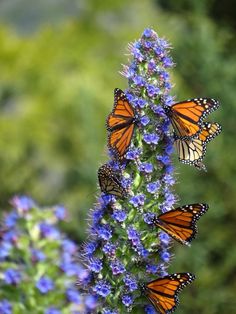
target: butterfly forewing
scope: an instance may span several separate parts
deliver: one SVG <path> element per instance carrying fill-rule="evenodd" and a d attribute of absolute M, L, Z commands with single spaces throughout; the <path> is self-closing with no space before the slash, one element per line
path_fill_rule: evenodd
<path fill-rule="evenodd" d="M 119 89 L 115 89 L 114 93 L 115 103 L 115 112 L 113 112 L 114 114 L 118 116 L 129 117 L 134 117 L 134 111 L 132 107 L 130 105 L 128 100 L 123 91 Z"/>
<path fill-rule="evenodd" d="M 134 110 L 122 90 L 118 89 L 115 89 L 114 96 L 115 100 L 114 103 L 114 107 L 112 113 L 108 116 L 107 121 L 107 130 L 109 131 L 108 140 L 108 145 L 111 150 L 117 155 L 118 159 L 122 160 L 130 145 L 134 130 L 135 120 L 135 114 Z"/>
<path fill-rule="evenodd" d="M 120 127 L 121 128 L 126 125 L 132 123 L 134 118 L 135 114 L 133 109 L 129 103 L 125 95 L 122 90 L 118 89 L 115 89 L 114 94 L 114 99 L 115 99 L 114 103 L 114 107 L 112 113 L 108 116 L 107 121 L 107 127 L 108 131 L 112 131 Z"/>
<path fill-rule="evenodd" d="M 181 289 L 194 280 L 195 276 L 189 273 L 174 273 L 176 274 L 169 275 L 152 281 L 146 284 L 145 288 L 145 292 L 147 297 L 153 305 L 157 311 L 163 314 L 168 314 L 173 312 L 178 304 L 178 294 Z"/>
<path fill-rule="evenodd" d="M 200 134 L 199 135 L 199 139 L 207 143 L 211 141 L 213 139 L 218 135 L 221 133 L 222 129 L 221 125 L 217 123 L 204 123 Z"/>
<path fill-rule="evenodd" d="M 157 227 L 159 227 L 180 243 L 189 245 L 190 243 L 195 237 L 197 233 L 197 227 L 196 225 L 197 221 L 209 208 L 207 204 L 195 203 L 197 204 L 191 204 L 176 208 L 158 216 L 154 221 Z"/>
<path fill-rule="evenodd" d="M 206 116 L 215 110 L 219 107 L 219 102 L 214 99 L 208 98 L 197 98 L 185 101 L 174 104 L 170 107 L 166 108 L 176 135 L 182 139 L 189 139 L 194 137 L 201 132 L 201 128 L 203 120 Z"/>

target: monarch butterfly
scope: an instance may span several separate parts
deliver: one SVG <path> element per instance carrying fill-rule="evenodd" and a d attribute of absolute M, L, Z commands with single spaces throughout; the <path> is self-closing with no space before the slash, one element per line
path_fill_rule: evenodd
<path fill-rule="evenodd" d="M 158 216 L 153 219 L 153 223 L 158 227 L 159 227 L 166 232 L 172 237 L 176 240 L 183 244 L 190 245 L 190 243 L 195 237 L 197 233 L 197 229 L 196 224 L 197 220 L 204 214 L 205 214 L 209 207 L 207 204 L 201 204 L 197 203 L 183 206 L 167 212 Z"/>
<path fill-rule="evenodd" d="M 179 303 L 178 294 L 182 289 L 184 287 L 195 279 L 194 275 L 190 273 L 173 273 L 175 274 L 168 275 L 164 277 L 154 280 L 146 284 L 143 288 L 145 294 L 157 311 L 162 314 L 168 314 L 173 312 L 176 308 Z"/>
<path fill-rule="evenodd" d="M 175 140 L 174 144 L 176 148 L 177 152 L 179 156 L 179 159 L 182 163 L 192 165 L 199 169 L 207 170 L 206 169 L 205 165 L 201 162 L 204 157 L 206 153 L 206 144 L 218 135 L 219 135 L 222 130 L 221 126 L 217 123 L 203 123 L 201 131 L 196 138 L 191 139 L 187 140 L 181 139 L 175 135 Z"/>
<path fill-rule="evenodd" d="M 108 164 L 103 164 L 98 170 L 98 178 L 101 191 L 108 194 L 111 194 L 118 197 L 123 198 L 127 195 L 127 191 L 123 188 L 119 179 L 117 175 L 113 170 Z"/>
<path fill-rule="evenodd" d="M 135 121 L 135 114 L 134 110 L 128 100 L 123 91 L 117 88 L 114 91 L 114 107 L 112 112 L 107 118 L 107 129 L 109 132 L 108 141 L 108 145 L 116 154 L 120 160 L 122 160 L 130 145 L 132 137 L 134 131 Z"/>
<path fill-rule="evenodd" d="M 217 100 L 209 98 L 196 98 L 189 100 L 185 101 L 176 103 L 169 107 L 165 107 L 166 112 L 170 119 L 176 135 L 182 139 L 188 139 L 192 138 L 197 135 L 201 131 L 201 127 L 203 119 L 209 114 L 215 110 L 219 107 L 219 103 Z"/>

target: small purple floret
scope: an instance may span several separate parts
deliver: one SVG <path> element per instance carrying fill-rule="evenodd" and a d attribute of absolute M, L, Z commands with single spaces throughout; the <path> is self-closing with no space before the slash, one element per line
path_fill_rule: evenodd
<path fill-rule="evenodd" d="M 133 302 L 133 297 L 132 296 L 127 294 L 128 295 L 123 295 L 122 298 L 122 303 L 127 307 L 129 307 Z"/>
<path fill-rule="evenodd" d="M 16 285 L 20 283 L 22 279 L 21 273 L 17 270 L 11 268 L 7 269 L 4 273 L 4 280 L 7 284 L 12 285 Z"/>
<path fill-rule="evenodd" d="M 108 282 L 104 280 L 99 280 L 101 281 L 98 281 L 94 288 L 94 291 L 99 295 L 103 297 L 107 297 L 110 294 L 111 290 L 111 286 Z"/>
<path fill-rule="evenodd" d="M 54 289 L 54 284 L 51 278 L 47 277 L 48 276 L 44 276 L 42 277 L 37 281 L 36 286 L 41 293 L 44 294 L 45 294 Z"/>

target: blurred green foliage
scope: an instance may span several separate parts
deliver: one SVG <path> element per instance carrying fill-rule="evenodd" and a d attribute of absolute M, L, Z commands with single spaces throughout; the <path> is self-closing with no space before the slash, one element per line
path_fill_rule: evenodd
<path fill-rule="evenodd" d="M 27 24 L 27 29 L 9 14 L 9 18 L 0 10 L 4 16 L 0 29 L 0 157 L 1 207 L 5 208 L 8 200 L 14 193 L 27 193 L 41 203 L 48 204 L 63 203 L 70 209 L 72 219 L 71 226 L 67 231 L 80 241 L 84 240 L 87 213 L 95 199 L 97 188 L 96 168 L 106 159 L 106 144 L 105 117 L 111 109 L 113 101 L 113 91 L 114 87 L 127 88 L 127 83 L 118 73 L 121 69 L 120 63 L 127 63 L 126 49 L 128 42 L 138 38 L 145 27 L 153 27 L 159 34 L 169 39 L 173 46 L 173 56 L 177 65 L 173 72 L 174 92 L 177 100 L 202 96 L 213 97 L 221 101 L 221 108 L 208 119 L 222 123 L 223 133 L 209 145 L 205 162 L 208 168 L 208 173 L 202 173 L 186 165 L 181 165 L 176 161 L 179 183 L 177 189 L 180 196 L 180 205 L 195 202 L 207 202 L 210 206 L 209 212 L 199 224 L 200 233 L 190 249 L 176 245 L 176 253 L 171 266 L 172 271 L 190 271 L 196 273 L 197 277 L 196 283 L 183 292 L 180 313 L 209 314 L 234 313 L 236 306 L 235 296 L 236 286 L 236 248 L 233 242 L 236 236 L 235 222 L 236 218 L 236 204 L 235 129 L 236 106 L 235 102 L 236 62 L 235 11 L 230 0 L 221 3 L 215 0 L 188 1 L 160 0 L 78 1 L 71 1 L 76 5 L 72 15 L 66 14 L 57 21 L 54 16 L 59 12 L 51 10 L 46 23 L 44 17 L 36 30 Z M 25 4 L 20 12 L 26 20 L 31 1 L 22 0 Z M 48 2 L 42 1 L 42 5 L 46 6 Z"/>

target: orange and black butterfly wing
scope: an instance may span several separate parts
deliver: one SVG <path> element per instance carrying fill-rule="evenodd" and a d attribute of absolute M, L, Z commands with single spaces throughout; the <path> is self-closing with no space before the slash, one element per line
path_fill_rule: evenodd
<path fill-rule="evenodd" d="M 222 129 L 221 125 L 217 123 L 211 123 L 205 122 L 207 123 L 204 123 L 200 133 L 198 136 L 199 140 L 203 141 L 203 142 L 207 143 L 214 139 L 215 137 L 221 133 Z"/>
<path fill-rule="evenodd" d="M 116 196 L 120 198 L 124 198 L 127 194 L 127 192 L 123 187 L 118 177 L 109 165 L 105 164 L 100 167 L 98 171 L 98 177 L 100 188 L 103 193 L 110 194 Z"/>
<path fill-rule="evenodd" d="M 197 228 L 196 224 L 200 217 L 205 214 L 209 207 L 205 204 L 195 203 L 197 204 L 192 204 L 183 206 L 167 212 L 160 215 L 154 219 L 154 224 L 159 227 L 166 232 L 173 238 L 182 244 L 187 244 L 188 246 L 195 237 L 197 233 Z"/>
<path fill-rule="evenodd" d="M 145 287 L 145 292 L 147 297 L 153 305 L 157 311 L 162 314 L 166 314 L 173 313 L 179 303 L 178 294 L 182 289 L 184 287 L 195 279 L 195 275 L 188 273 L 174 273 L 176 274 L 169 275 L 162 278 L 157 279 L 148 283 Z"/>
<path fill-rule="evenodd" d="M 112 113 L 108 116 L 107 121 L 107 130 L 109 131 L 108 140 L 108 145 L 111 150 L 115 152 L 119 159 L 123 159 L 124 155 L 127 151 L 130 145 L 134 130 L 135 117 L 135 113 L 133 109 L 123 91 L 119 89 L 115 89 L 114 94 L 114 107 Z"/>
<path fill-rule="evenodd" d="M 110 148 L 118 155 L 119 159 L 123 159 L 124 156 L 128 149 L 130 145 L 134 130 L 134 124 L 131 124 L 121 129 L 118 129 L 110 133 L 108 137 L 108 143 Z"/>
<path fill-rule="evenodd" d="M 133 109 L 123 91 L 117 88 L 114 91 L 114 105 L 112 113 L 107 117 L 107 130 L 110 131 L 121 128 L 128 124 L 133 122 L 135 115 L 134 109 Z"/>
<path fill-rule="evenodd" d="M 205 156 L 206 152 L 206 144 L 218 135 L 222 130 L 221 126 L 217 123 L 203 123 L 201 131 L 196 138 L 191 139 L 187 140 L 179 138 L 175 134 L 175 140 L 174 144 L 178 154 L 179 160 L 183 163 L 195 166 L 197 168 L 206 170 L 206 168 L 202 161 Z"/>
<path fill-rule="evenodd" d="M 185 101 L 174 104 L 170 107 L 166 108 L 167 113 L 171 120 L 172 125 L 177 136 L 182 139 L 189 139 L 195 137 L 199 133 L 200 133 L 203 120 L 206 116 L 215 110 L 219 107 L 219 103 L 217 100 L 209 98 L 196 98 L 189 100 Z"/>
<path fill-rule="evenodd" d="M 185 164 L 194 165 L 202 161 L 206 153 L 206 145 L 204 141 L 202 141 L 198 138 L 191 140 L 184 140 L 179 138 L 175 138 L 174 146 L 175 146 L 180 161 Z"/>

